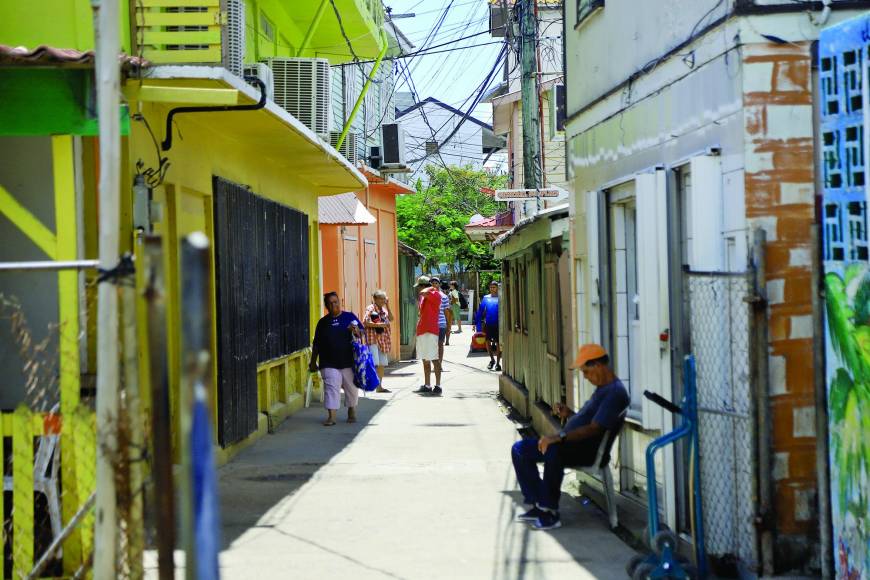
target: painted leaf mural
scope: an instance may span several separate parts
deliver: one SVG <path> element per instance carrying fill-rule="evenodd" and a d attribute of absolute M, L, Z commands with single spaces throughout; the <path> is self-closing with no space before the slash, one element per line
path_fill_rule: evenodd
<path fill-rule="evenodd" d="M 828 406 L 832 525 L 836 576 L 841 579 L 856 580 L 870 578 L 870 519 L 868 501 L 870 493 L 870 260 L 867 230 L 867 185 L 864 156 L 854 152 L 864 150 L 864 116 L 868 95 L 857 95 L 862 89 L 862 77 L 868 73 L 870 29 L 870 17 L 863 16 L 826 29 L 820 35 L 819 50 L 820 141 L 822 148 L 823 218 L 824 233 L 823 242 L 826 330 L 826 373 Z"/>

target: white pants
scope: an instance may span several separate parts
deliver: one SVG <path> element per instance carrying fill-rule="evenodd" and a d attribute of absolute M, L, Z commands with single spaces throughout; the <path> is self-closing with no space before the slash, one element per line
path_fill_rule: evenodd
<path fill-rule="evenodd" d="M 322 368 L 321 371 L 324 387 L 324 405 L 327 410 L 337 410 L 340 405 L 340 391 L 343 387 L 345 394 L 345 406 L 349 408 L 356 407 L 358 402 L 358 389 L 354 383 L 354 378 L 353 369 L 348 367 L 343 369 L 327 368 Z"/>

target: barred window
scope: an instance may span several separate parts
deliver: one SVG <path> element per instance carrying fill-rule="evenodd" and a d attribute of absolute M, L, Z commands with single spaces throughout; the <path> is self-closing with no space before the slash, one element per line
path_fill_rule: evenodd
<path fill-rule="evenodd" d="M 577 17 L 576 24 L 578 25 L 598 10 L 604 7 L 605 0 L 577 0 Z"/>

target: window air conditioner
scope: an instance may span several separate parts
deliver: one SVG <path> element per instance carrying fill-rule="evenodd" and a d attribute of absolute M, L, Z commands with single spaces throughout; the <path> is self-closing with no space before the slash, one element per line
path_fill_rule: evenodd
<path fill-rule="evenodd" d="M 358 149 L 357 144 L 358 134 L 354 133 L 348 133 L 345 138 L 340 148 L 337 148 L 338 152 L 344 156 L 352 165 L 356 166 L 358 161 Z M 341 133 L 337 131 L 330 132 L 330 145 L 335 149 Z"/>
<path fill-rule="evenodd" d="M 241 77 L 243 73 L 245 48 L 245 3 L 241 0 L 227 0 L 227 16 L 226 25 L 223 30 L 224 38 L 223 64 L 225 68 L 237 76 Z"/>
<path fill-rule="evenodd" d="M 264 83 L 266 90 L 267 98 L 274 100 L 274 84 L 272 71 L 265 63 L 257 63 L 253 64 L 244 65 L 244 76 L 257 78 Z"/>
<path fill-rule="evenodd" d="M 405 160 L 404 133 L 400 124 L 396 123 L 382 125 L 382 163 L 385 165 L 405 165 Z"/>
<path fill-rule="evenodd" d="M 272 71 L 274 88 L 274 102 L 299 120 L 315 133 L 321 134 L 329 132 L 330 118 L 330 68 L 328 59 L 300 58 L 271 58 L 264 61 Z"/>

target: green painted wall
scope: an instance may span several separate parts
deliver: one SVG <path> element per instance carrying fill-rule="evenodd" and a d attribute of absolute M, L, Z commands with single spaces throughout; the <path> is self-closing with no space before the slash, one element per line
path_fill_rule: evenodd
<path fill-rule="evenodd" d="M 0 109 L 0 135 L 13 136 L 29 136 L 67 134 L 93 136 L 98 134 L 92 69 L 28 68 L 0 68 L 0 93 L 3 99 L 3 105 Z M 129 134 L 129 117 L 125 106 L 121 111 L 121 130 L 124 135 Z"/>
<path fill-rule="evenodd" d="M 81 50 L 93 50 L 94 43 L 93 13 L 90 0 L 3 0 L 0 4 L 0 43 L 12 46 L 24 46 L 32 49 L 40 45 Z M 120 29 L 123 49 L 128 52 L 130 47 L 128 17 L 128 1 L 118 0 L 121 7 Z"/>

